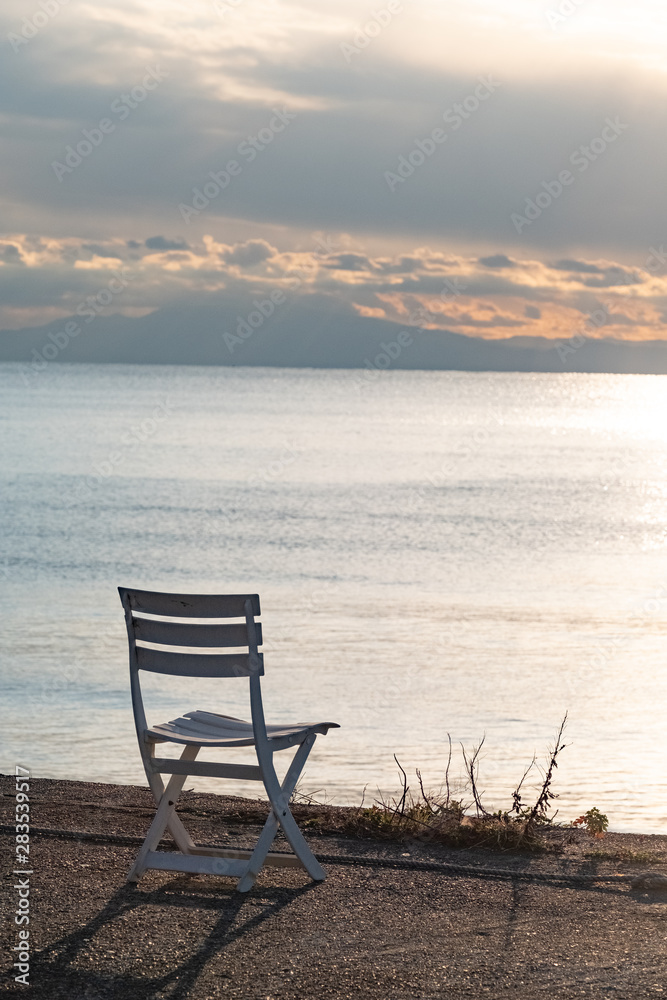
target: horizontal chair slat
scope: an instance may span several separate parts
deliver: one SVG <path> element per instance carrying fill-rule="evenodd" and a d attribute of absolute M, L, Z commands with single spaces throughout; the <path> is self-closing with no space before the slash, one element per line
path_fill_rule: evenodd
<path fill-rule="evenodd" d="M 157 673 L 198 677 L 238 677 L 264 674 L 263 655 L 257 654 L 259 669 L 253 668 L 249 654 L 205 654 L 172 652 L 147 648 L 136 645 L 137 665 L 140 669 Z"/>
<path fill-rule="evenodd" d="M 232 618 L 245 616 L 245 601 L 250 600 L 252 607 L 252 613 L 256 616 L 260 614 L 259 596 L 255 594 L 247 595 L 180 595 L 119 588 L 122 601 L 127 596 L 131 609 L 142 613 L 175 617 L 214 618 Z"/>
<path fill-rule="evenodd" d="M 199 624 L 188 624 L 160 621 L 151 619 L 135 618 L 133 622 L 136 638 L 148 642 L 170 645 L 180 645 L 194 647 L 233 647 L 248 646 L 248 633 L 246 624 L 207 625 Z M 261 623 L 256 623 L 257 643 L 262 644 Z"/>

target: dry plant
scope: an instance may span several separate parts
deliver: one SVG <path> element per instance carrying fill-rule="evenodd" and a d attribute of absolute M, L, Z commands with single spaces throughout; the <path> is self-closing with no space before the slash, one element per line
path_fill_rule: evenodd
<path fill-rule="evenodd" d="M 381 796 L 369 807 L 362 804 L 354 810 L 315 804 L 312 797 L 296 796 L 296 807 L 310 808 L 310 814 L 300 816 L 307 827 L 321 831 L 420 843 L 438 843 L 454 846 L 486 846 L 504 849 L 539 849 L 545 846 L 540 832 L 554 822 L 550 807 L 557 794 L 551 790 L 559 756 L 565 747 L 563 736 L 567 720 L 567 713 L 561 723 L 553 745 L 549 746 L 546 767 L 541 767 L 534 756 L 512 794 L 512 804 L 509 809 L 491 812 L 484 806 L 479 777 L 481 754 L 486 738 L 469 750 L 460 744 L 465 778 L 454 786 L 450 778 L 453 752 L 451 738 L 448 733 L 448 756 L 442 785 L 437 792 L 426 791 L 420 770 L 416 769 L 418 792 L 411 791 L 406 770 L 394 754 L 394 759 L 399 770 L 401 789 L 395 797 L 388 799 Z M 541 772 L 541 781 L 535 800 L 527 805 L 524 801 L 526 779 L 536 769 Z"/>

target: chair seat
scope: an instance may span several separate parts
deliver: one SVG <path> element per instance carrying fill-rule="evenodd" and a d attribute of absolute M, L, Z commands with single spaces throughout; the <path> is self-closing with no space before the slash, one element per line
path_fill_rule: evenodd
<path fill-rule="evenodd" d="M 233 717 L 205 711 L 191 711 L 175 720 L 154 726 L 146 730 L 146 736 L 155 741 L 167 741 L 189 745 L 213 747 L 232 747 L 255 746 L 252 723 Z M 269 741 L 301 736 L 305 739 L 309 734 L 326 734 L 329 728 L 339 728 L 338 724 L 326 722 L 316 724 L 266 725 Z"/>

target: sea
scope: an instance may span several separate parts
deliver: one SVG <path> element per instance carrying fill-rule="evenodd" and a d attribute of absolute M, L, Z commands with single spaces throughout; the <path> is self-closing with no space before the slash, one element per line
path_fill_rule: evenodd
<path fill-rule="evenodd" d="M 401 765 L 411 788 L 437 792 L 445 782 L 466 801 L 465 762 L 479 745 L 477 783 L 488 810 L 507 809 L 526 768 L 535 761 L 521 791 L 526 803 L 535 795 L 562 719 L 568 717 L 552 785 L 557 821 L 570 822 L 594 806 L 608 815 L 610 830 L 667 833 L 667 376 L 331 370 L 224 367 L 47 364 L 40 372 L 19 363 L 0 364 L 2 535 L 0 543 L 2 720 L 0 770 L 11 774 L 18 763 L 36 777 L 144 784 L 131 711 L 125 629 L 117 586 L 185 593 L 259 593 L 265 641 L 264 702 L 268 721 L 339 722 L 315 744 L 298 794 L 341 805 L 392 799 L 402 789 Z M 182 680 L 146 675 L 148 721 L 164 722 L 191 708 L 248 717 L 246 680 Z M 257 796 L 258 785 L 190 778 L 187 787 Z"/>

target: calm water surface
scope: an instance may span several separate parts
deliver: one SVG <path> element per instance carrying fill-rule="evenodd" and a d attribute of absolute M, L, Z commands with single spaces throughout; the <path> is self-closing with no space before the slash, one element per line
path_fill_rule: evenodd
<path fill-rule="evenodd" d="M 265 706 L 271 720 L 336 720 L 343 727 L 318 741 L 303 786 L 339 803 L 397 790 L 394 752 L 410 773 L 420 766 L 426 784 L 437 788 L 443 776 L 448 735 L 469 747 L 486 735 L 480 778 L 488 807 L 503 807 L 534 752 L 540 761 L 564 713 L 569 711 L 568 743 L 555 784 L 563 820 L 595 805 L 609 815 L 613 829 L 667 830 L 667 564 L 667 378 L 649 376 L 387 372 L 368 382 L 352 371 L 56 365 L 23 384 L 19 365 L 0 365 L 4 531 L 1 546 L 4 729 L 0 770 L 26 765 L 37 776 L 143 783 L 130 710 L 124 627 L 117 585 L 187 592 L 258 591 L 262 599 L 266 646 Z M 244 681 L 169 687 L 154 677 L 149 685 L 149 716 L 157 723 L 191 707 L 246 714 Z M 452 777 L 461 769 L 455 753 Z"/>

